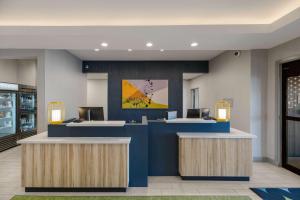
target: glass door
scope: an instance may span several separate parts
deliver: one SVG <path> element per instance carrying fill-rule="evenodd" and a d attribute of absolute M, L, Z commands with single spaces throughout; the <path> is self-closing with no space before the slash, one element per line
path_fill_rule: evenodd
<path fill-rule="evenodd" d="M 11 135 L 16 134 L 16 93 L 12 92 L 10 92 L 0 91 L 0 137 L 8 136 Z"/>
<path fill-rule="evenodd" d="M 300 60 L 291 62 L 282 65 L 282 104 L 283 102 L 282 109 L 282 156 L 282 166 L 296 173 L 300 174 Z"/>
<path fill-rule="evenodd" d="M 20 129 L 21 133 L 28 132 L 32 131 L 36 129 L 36 103 L 35 94 L 33 93 L 21 92 L 20 95 L 20 101 L 19 105 L 20 109 L 19 113 L 20 117 L 19 119 L 20 121 Z"/>
<path fill-rule="evenodd" d="M 20 109 L 24 111 L 34 111 L 35 109 L 35 95 L 32 93 L 26 93 L 22 92 L 21 94 L 20 92 Z"/>

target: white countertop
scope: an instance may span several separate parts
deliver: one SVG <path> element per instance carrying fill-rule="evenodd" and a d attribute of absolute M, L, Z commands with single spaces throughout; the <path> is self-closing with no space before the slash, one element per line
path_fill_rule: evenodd
<path fill-rule="evenodd" d="M 214 120 L 206 120 L 199 118 L 175 118 L 177 119 L 165 120 L 166 123 L 216 123 L 216 121 Z"/>
<path fill-rule="evenodd" d="M 124 121 L 82 121 L 84 122 L 76 123 L 72 122 L 67 124 L 66 126 L 71 127 L 120 127 L 124 126 L 126 122 Z"/>
<path fill-rule="evenodd" d="M 17 143 L 20 144 L 129 144 L 131 140 L 131 137 L 48 137 L 48 132 L 44 132 L 18 141 Z"/>
<path fill-rule="evenodd" d="M 252 134 L 248 133 L 232 128 L 231 127 L 230 133 L 216 133 L 198 132 L 193 133 L 191 132 L 179 132 L 176 134 L 180 137 L 178 138 L 230 138 L 234 139 L 243 138 L 250 138 L 248 139 L 256 138 L 256 136 Z"/>

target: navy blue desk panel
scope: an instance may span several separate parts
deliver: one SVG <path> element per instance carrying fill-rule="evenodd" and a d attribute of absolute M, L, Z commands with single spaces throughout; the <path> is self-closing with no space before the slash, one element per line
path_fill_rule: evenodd
<path fill-rule="evenodd" d="M 64 125 L 48 125 L 48 136 L 51 137 L 131 137 L 131 141 L 129 147 L 129 187 L 147 187 L 148 185 L 148 126 L 140 124 L 127 124 L 123 127 L 68 127 Z"/>
<path fill-rule="evenodd" d="M 149 130 L 149 152 L 149 176 L 179 176 L 178 157 L 178 141 L 177 132 L 224 132 L 230 132 L 230 122 L 214 123 L 170 123 L 168 124 L 164 122 L 160 121 L 148 121 Z"/>

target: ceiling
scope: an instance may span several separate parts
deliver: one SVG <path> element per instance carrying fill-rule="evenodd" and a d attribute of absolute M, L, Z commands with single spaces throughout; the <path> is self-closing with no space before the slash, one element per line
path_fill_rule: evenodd
<path fill-rule="evenodd" d="M 120 25 L 124 26 L 147 25 L 183 25 L 226 24 L 268 24 L 272 23 L 300 6 L 300 0 L 202 0 L 142 0 L 86 0 L 82 1 L 66 0 L 28 0 L 24 1 L 16 0 L 0 0 L 0 25 L 33 26 L 84 26 L 88 25 L 97 26 L 103 26 Z"/>
<path fill-rule="evenodd" d="M 219 55 L 223 51 L 200 50 L 170 50 L 162 52 L 155 50 L 133 50 L 131 53 L 126 50 L 102 50 L 98 52 L 93 51 L 89 50 L 69 50 L 72 54 L 83 60 L 209 60 Z"/>
<path fill-rule="evenodd" d="M 65 0 L 28 0 L 24 1 L 14 0 L 0 0 L 0 49 L 67 49 L 73 54 L 85 60 L 208 60 L 226 50 L 268 49 L 300 36 L 300 0 L 188 0 L 184 1 L 176 0 L 146 0 L 87 0 L 83 1 Z M 153 47 L 149 48 L 145 46 L 146 42 L 153 42 Z M 198 42 L 198 46 L 193 48 L 189 45 L 193 42 Z M 101 47 L 101 42 L 108 42 L 108 47 Z M 96 48 L 102 49 L 96 53 L 92 50 Z M 127 49 L 134 49 L 129 53 Z M 158 51 L 164 48 L 163 52 Z"/>

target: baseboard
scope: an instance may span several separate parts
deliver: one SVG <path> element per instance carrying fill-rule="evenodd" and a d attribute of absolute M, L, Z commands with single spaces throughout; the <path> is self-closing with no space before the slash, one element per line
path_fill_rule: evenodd
<path fill-rule="evenodd" d="M 253 157 L 253 162 L 265 162 L 275 165 L 277 165 L 276 161 L 270 158 L 266 157 Z"/>
<path fill-rule="evenodd" d="M 253 157 L 253 162 L 266 162 L 264 157 Z"/>

